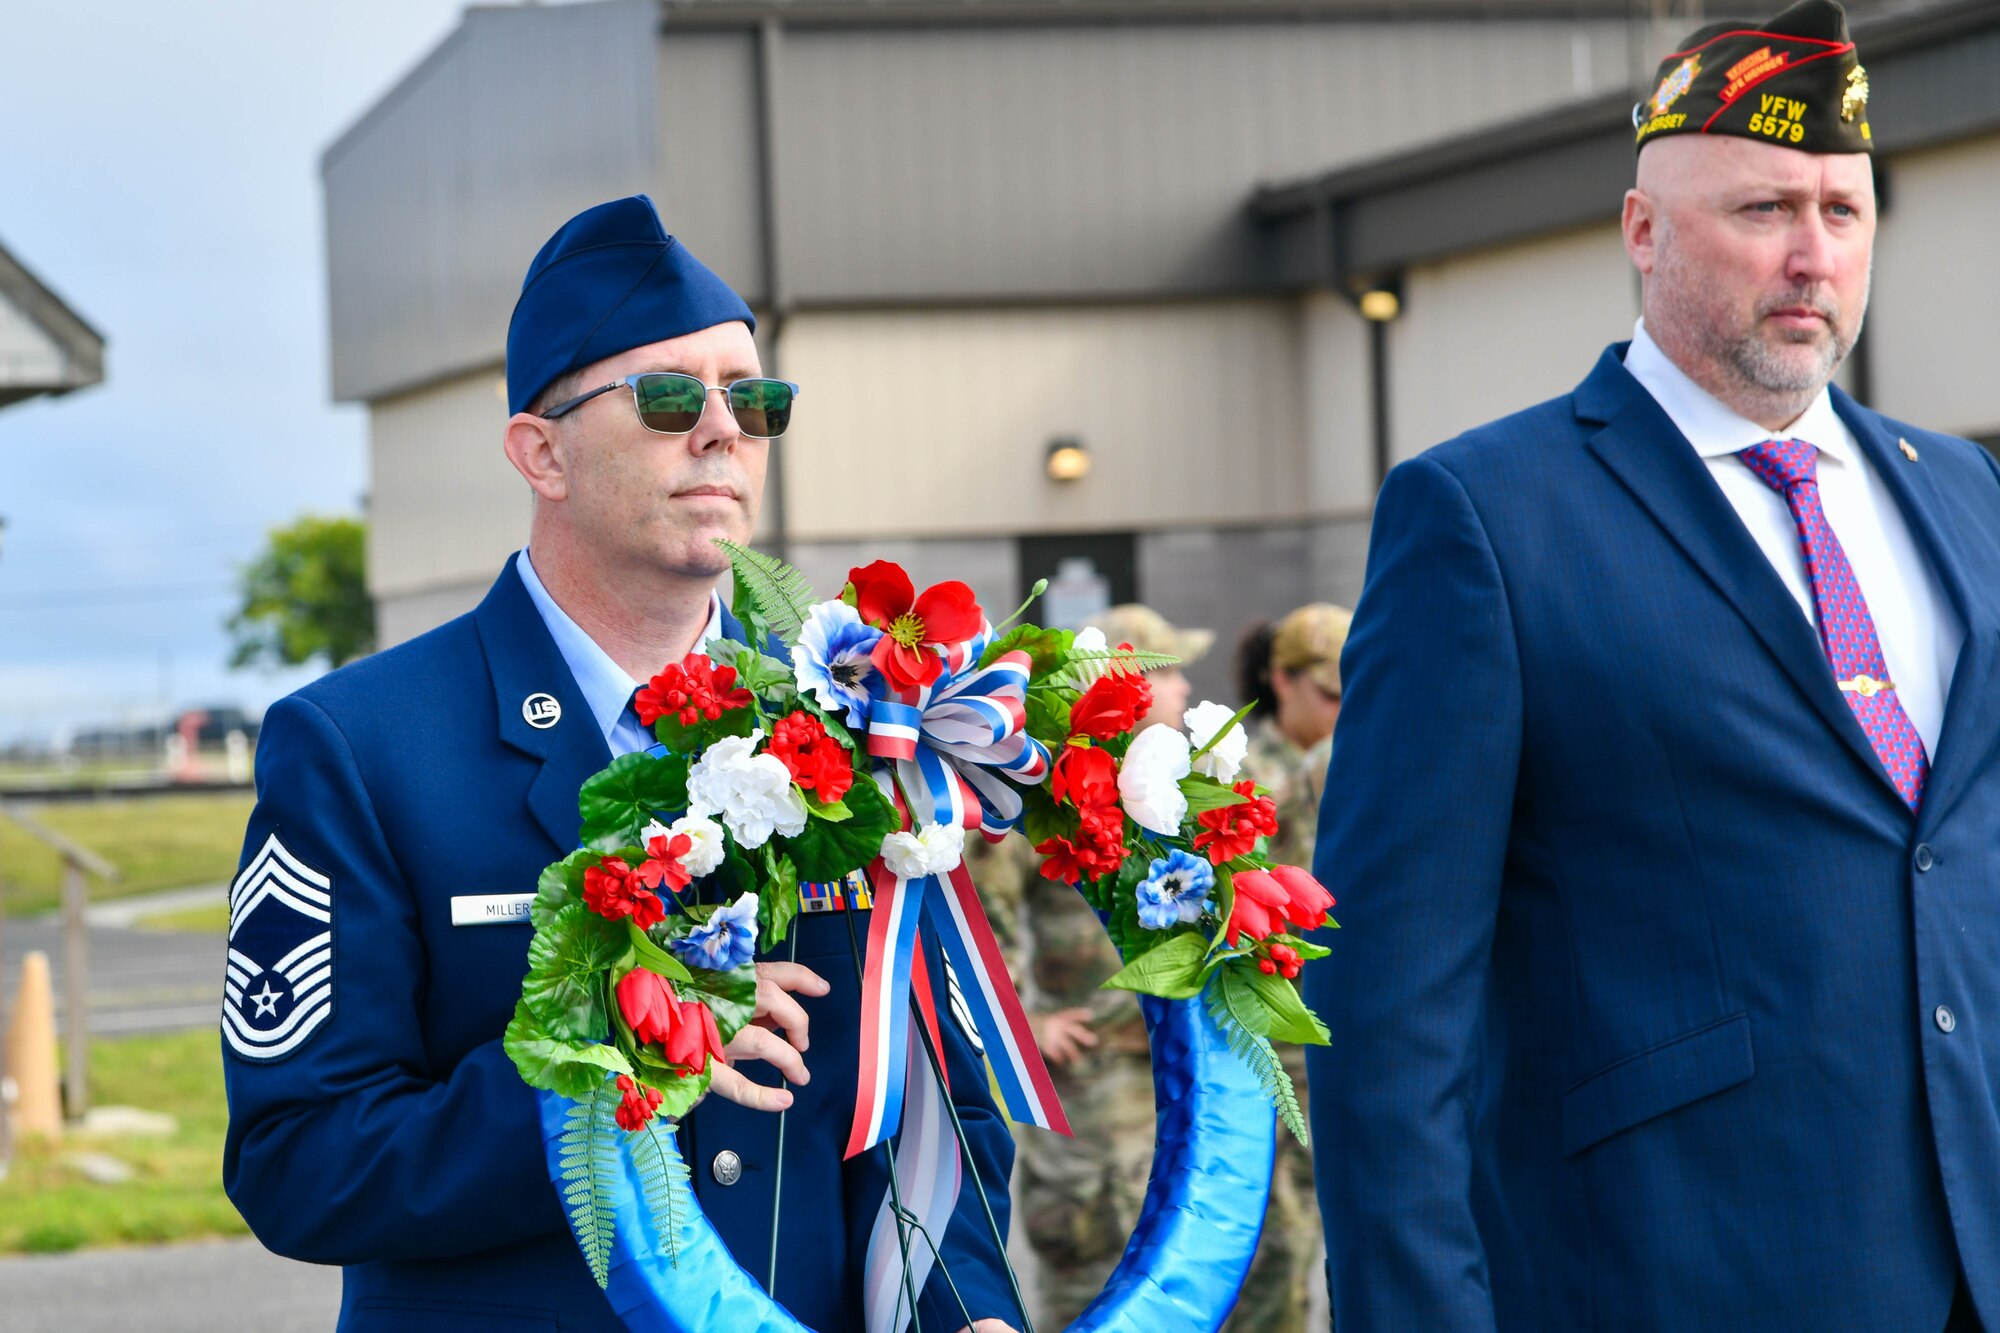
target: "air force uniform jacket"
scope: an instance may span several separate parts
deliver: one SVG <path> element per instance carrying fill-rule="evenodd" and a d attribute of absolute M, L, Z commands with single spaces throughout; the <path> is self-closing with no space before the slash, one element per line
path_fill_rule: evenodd
<path fill-rule="evenodd" d="M 522 909 L 487 900 L 532 893 L 540 869 L 579 845 L 578 788 L 610 760 L 604 737 L 511 561 L 478 609 L 418 639 L 333 672 L 271 708 L 258 746 L 257 797 L 233 901 L 224 1048 L 230 1117 L 223 1172 L 230 1197 L 269 1249 L 300 1260 L 345 1265 L 341 1330 L 619 1328 L 572 1239 L 545 1166 L 536 1100 L 500 1046 L 524 976 L 531 928 Z M 811 1017 L 810 1083 L 798 1089 L 788 1119 L 776 1298 L 819 1333 L 857 1328 L 862 1257 L 887 1178 L 879 1152 L 841 1161 L 855 1094 L 859 988 L 845 913 L 799 915 L 796 958 L 830 982 L 826 998 L 797 997 Z M 777 1117 L 707 1097 L 680 1131 L 700 1205 L 743 1265 L 762 1281 L 770 1245 Z M 1013 1144 L 966 1033 L 942 1023 L 952 1093 L 1003 1230 Z M 973 1317 L 1019 1318 L 969 1175 L 942 1251 Z M 925 1328 L 957 1329 L 965 1320 L 935 1272 L 919 1303 Z M 758 1062 L 744 1072 L 775 1084 L 777 1072 Z M 725 613 L 725 632 L 741 641 L 742 627 Z M 866 916 L 851 923 L 865 943 Z"/>
<path fill-rule="evenodd" d="M 2000 1327 L 2000 466 L 1978 446 L 1887 419 L 1833 390 L 1833 404 L 1902 514 L 1965 631 L 1921 808 L 1905 805 L 1837 687 L 1815 631 L 1698 456 L 1623 364 L 1617 346 L 1574 393 L 1472 432 L 1395 469 L 1378 502 L 1366 583 L 1342 664 L 1347 691 L 1321 818 L 1316 872 L 1341 902 L 1333 956 L 1308 971 L 1307 998 L 1335 1035 L 1310 1053 L 1312 1117 L 1335 1322 L 1341 1333 L 1612 1330 L 1936 1332 L 1944 1327 L 1960 1266 L 1988 1328 Z"/>

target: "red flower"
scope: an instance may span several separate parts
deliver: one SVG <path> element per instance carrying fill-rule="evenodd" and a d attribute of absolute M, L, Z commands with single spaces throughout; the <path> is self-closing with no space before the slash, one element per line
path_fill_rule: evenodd
<path fill-rule="evenodd" d="M 1287 894 L 1286 917 L 1295 927 L 1305 930 L 1315 929 L 1323 925 L 1336 900 L 1309 872 L 1291 865 L 1274 865 L 1270 872 Z"/>
<path fill-rule="evenodd" d="M 621 1014 L 641 1045 L 665 1041 L 676 1025 L 678 1002 L 669 980 L 643 968 L 634 968 L 617 983 L 616 996 Z"/>
<path fill-rule="evenodd" d="M 814 793 L 820 801 L 828 803 L 840 800 L 854 784 L 853 761 L 848 751 L 832 738 L 818 718 L 807 712 L 795 712 L 780 720 L 775 726 L 766 751 L 782 761 L 800 788 Z"/>
<path fill-rule="evenodd" d="M 658 890 L 664 885 L 668 891 L 676 893 L 690 882 L 691 874 L 681 860 L 692 848 L 691 838 L 684 833 L 670 837 L 656 836 L 646 842 L 647 858 L 633 873 L 634 878 L 649 889 Z"/>
<path fill-rule="evenodd" d="M 1106 750 L 1088 746 L 1068 745 L 1062 747 L 1054 762 L 1049 793 L 1056 802 L 1070 804 L 1081 810 L 1099 810 L 1118 807 L 1119 799 L 1115 761 Z"/>
<path fill-rule="evenodd" d="M 708 657 L 699 653 L 688 656 L 681 664 L 667 666 L 636 694 L 634 704 L 643 725 L 651 727 L 659 717 L 674 713 L 683 726 L 695 726 L 700 720 L 717 720 L 724 711 L 749 706 L 753 699 L 749 690 L 736 687 L 736 670 L 730 666 L 716 667 Z"/>
<path fill-rule="evenodd" d="M 1151 709 L 1152 695 L 1150 684 L 1141 673 L 1134 671 L 1113 671 L 1094 682 L 1071 709 L 1070 734 L 1088 736 L 1100 741 L 1106 741 L 1136 729 L 1139 719 Z"/>
<path fill-rule="evenodd" d="M 612 921 L 629 916 L 643 930 L 664 920 L 664 907 L 659 898 L 644 888 L 628 863 L 616 856 L 604 856 L 597 865 L 586 867 L 583 894 L 586 906 Z"/>
<path fill-rule="evenodd" d="M 848 580 L 854 591 L 856 611 L 864 622 L 885 632 L 871 653 L 871 661 L 894 689 L 907 690 L 931 684 L 944 670 L 938 649 L 970 639 L 979 633 L 985 619 L 969 586 L 957 581 L 938 583 L 917 596 L 906 572 L 891 562 L 878 560 L 867 566 L 851 569 Z"/>
<path fill-rule="evenodd" d="M 657 1090 L 639 1085 L 628 1075 L 618 1075 L 616 1085 L 623 1095 L 614 1117 L 620 1127 L 630 1132 L 636 1132 L 650 1121 L 663 1100 L 663 1094 Z"/>
<path fill-rule="evenodd" d="M 1283 931 L 1288 923 L 1303 930 L 1321 926 L 1334 900 L 1309 873 L 1292 866 L 1276 866 L 1269 870 L 1252 870 L 1236 873 L 1232 879 L 1234 901 L 1226 932 L 1227 943 L 1234 948 L 1243 932 L 1258 940 Z M 1296 967 L 1296 953 L 1287 949 L 1290 958 L 1280 958 L 1275 949 L 1271 950 L 1274 961 L 1267 974 L 1281 966 Z"/>
<path fill-rule="evenodd" d="M 1197 816 L 1197 822 L 1204 831 L 1195 836 L 1194 847 L 1205 852 L 1212 864 L 1219 865 L 1249 853 L 1254 847 L 1258 837 L 1276 834 L 1278 825 L 1272 798 L 1255 796 L 1255 782 L 1246 779 L 1236 783 L 1233 789 L 1247 800 L 1218 809 L 1203 812 Z"/>
<path fill-rule="evenodd" d="M 1045 859 L 1039 869 L 1041 875 L 1057 883 L 1074 884 L 1083 880 L 1093 880 L 1115 872 L 1124 861 L 1125 851 L 1117 828 L 1113 827 L 1109 837 L 1102 836 L 1102 824 L 1096 829 L 1086 824 L 1075 838 L 1056 835 L 1034 846 Z"/>
<path fill-rule="evenodd" d="M 677 1001 L 675 1024 L 662 1043 L 665 1056 L 668 1061 L 685 1069 L 688 1074 L 700 1074 L 707 1066 L 708 1057 L 712 1055 L 719 1061 L 727 1062 L 713 1013 L 705 1003 L 697 1000 Z"/>

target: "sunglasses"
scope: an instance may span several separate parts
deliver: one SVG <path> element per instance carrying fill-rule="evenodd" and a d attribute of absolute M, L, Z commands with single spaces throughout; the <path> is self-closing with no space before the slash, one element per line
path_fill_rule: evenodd
<path fill-rule="evenodd" d="M 710 386 L 692 376 L 675 372 L 651 372 L 633 375 L 576 396 L 541 414 L 544 420 L 556 420 L 594 398 L 622 387 L 630 387 L 640 422 L 648 431 L 677 437 L 695 431 L 712 393 L 722 392 L 740 433 L 749 438 L 772 441 L 786 433 L 794 402 L 801 391 L 799 385 L 778 379 L 754 378 L 736 380 L 724 386 Z"/>

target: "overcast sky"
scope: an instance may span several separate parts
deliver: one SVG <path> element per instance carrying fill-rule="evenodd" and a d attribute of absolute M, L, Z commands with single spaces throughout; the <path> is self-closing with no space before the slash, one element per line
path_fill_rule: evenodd
<path fill-rule="evenodd" d="M 234 567 L 255 555 L 265 530 L 306 511 L 355 513 L 367 484 L 363 411 L 329 401 L 319 152 L 455 26 L 460 0 L 196 0 L 117 3 L 11 4 L 5 23 L 6 73 L 0 80 L 0 242 L 107 339 L 107 381 L 87 391 L 0 410 L 0 740 L 172 706 L 214 702 L 268 703 L 312 672 L 228 672 L 224 631 Z"/>

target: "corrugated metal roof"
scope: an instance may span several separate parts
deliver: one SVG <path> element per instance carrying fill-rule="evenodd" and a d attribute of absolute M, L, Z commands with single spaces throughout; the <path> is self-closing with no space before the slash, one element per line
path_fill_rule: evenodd
<path fill-rule="evenodd" d="M 0 250 L 0 312 L 10 316 L 4 323 L 16 326 L 20 332 L 37 335 L 35 354 L 16 357 L 0 347 L 0 407 L 37 396 L 62 394 L 102 382 L 105 338 L 1 245 Z"/>

